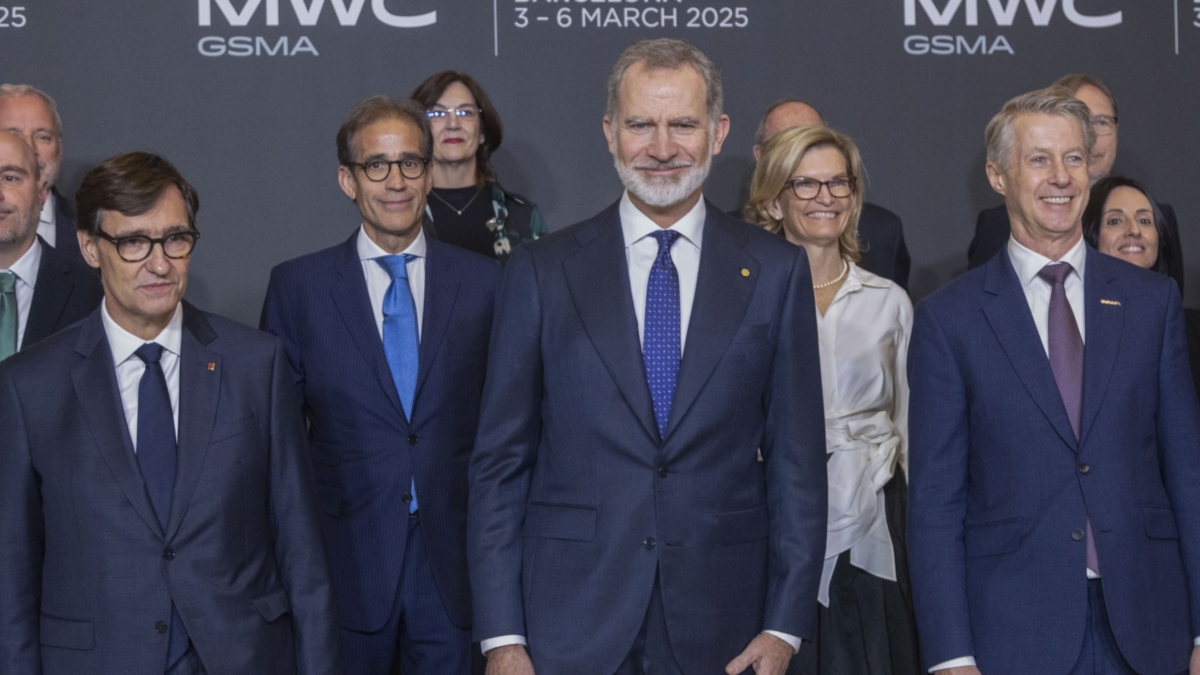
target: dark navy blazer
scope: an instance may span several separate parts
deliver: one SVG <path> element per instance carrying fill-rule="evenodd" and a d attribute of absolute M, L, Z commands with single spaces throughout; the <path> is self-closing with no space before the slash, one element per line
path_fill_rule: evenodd
<path fill-rule="evenodd" d="M 21 347 L 26 348 L 92 313 L 99 305 L 103 297 L 103 291 L 97 271 L 72 258 L 66 253 L 47 244 L 39 238 L 42 246 L 41 260 L 34 286 L 34 292 Z"/>
<path fill-rule="evenodd" d="M 657 575 L 674 654 L 685 672 L 718 672 L 765 627 L 809 639 L 813 636 L 817 589 L 825 549 L 827 504 L 824 427 L 814 303 L 806 255 L 781 237 L 736 220 L 708 203 L 694 304 L 666 435 L 660 440 L 643 365 L 618 207 L 616 203 L 593 218 L 516 249 L 507 264 L 499 299 L 479 434 L 471 466 L 471 494 L 468 538 L 477 639 L 525 634 L 537 672 L 612 675 L 627 654 L 642 626 Z"/>
<path fill-rule="evenodd" d="M 389 369 L 356 246 L 358 228 L 344 243 L 279 265 L 272 272 L 261 321 L 262 328 L 283 338 L 307 419 L 325 535 L 342 627 L 362 632 L 381 630 L 394 604 L 406 542 L 409 484 L 415 475 L 424 538 L 431 568 L 449 617 L 463 629 L 471 625 L 471 595 L 467 580 L 465 532 L 468 464 L 473 446 L 487 361 L 487 350 L 500 263 L 427 237 L 425 292 L 417 385 L 411 424 L 406 418 Z"/>
<path fill-rule="evenodd" d="M 1027 302 L 1005 248 L 986 264 L 955 279 L 917 305 L 909 355 L 911 472 L 908 547 L 915 606 L 926 667 L 973 654 L 982 673 L 1068 673 L 1080 653 L 1088 614 L 1084 527 L 1089 517 L 1094 529 L 1110 622 L 1119 648 L 1137 673 L 1167 675 L 1185 671 L 1200 624 L 1200 411 L 1190 375 L 1178 289 L 1170 279 L 1088 249 L 1084 277 L 1086 339 L 1080 440 L 1076 440 Z"/>
<path fill-rule="evenodd" d="M 310 466 L 305 460 L 304 437 L 282 345 L 275 338 L 185 304 L 179 372 L 177 475 L 168 525 L 163 529 L 146 492 L 131 441 L 100 311 L 0 363 L 0 626 L 0 671 L 7 675 L 62 675 L 163 672 L 167 656 L 167 622 L 173 600 L 209 673 L 260 673 L 270 675 L 336 675 L 341 669 L 328 572 L 321 541 Z"/>

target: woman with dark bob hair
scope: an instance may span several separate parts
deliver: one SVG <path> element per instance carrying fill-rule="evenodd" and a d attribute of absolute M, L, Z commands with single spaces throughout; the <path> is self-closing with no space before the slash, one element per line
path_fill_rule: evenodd
<path fill-rule="evenodd" d="M 526 198 L 502 189 L 489 159 L 501 145 L 503 134 L 502 122 L 490 99 L 480 84 L 467 73 L 448 70 L 431 75 L 414 90 L 411 97 L 426 109 L 434 139 L 434 148 L 431 169 L 433 185 L 426 208 L 426 229 L 439 240 L 501 260 L 506 260 L 514 246 L 536 239 L 547 231 L 542 215 L 534 203 Z"/>
<path fill-rule="evenodd" d="M 1092 187 L 1088 204 L 1083 215 L 1083 235 L 1086 241 L 1100 252 L 1126 261 L 1148 270 L 1169 276 L 1168 263 L 1180 245 L 1166 226 L 1162 212 L 1150 193 L 1137 181 L 1119 176 L 1109 176 L 1099 181 Z M 1194 383 L 1200 394 L 1200 310 L 1185 308 L 1188 346 Z"/>

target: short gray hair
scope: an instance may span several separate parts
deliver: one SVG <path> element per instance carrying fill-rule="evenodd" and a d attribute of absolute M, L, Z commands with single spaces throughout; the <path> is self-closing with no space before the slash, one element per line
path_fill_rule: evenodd
<path fill-rule="evenodd" d="M 1080 125 L 1085 146 L 1086 155 L 1089 161 L 1095 141 L 1095 136 L 1090 123 L 1091 115 L 1086 105 L 1073 96 L 1073 92 L 1062 86 L 1054 85 L 1047 88 L 1026 93 L 1009 100 L 988 124 L 985 133 L 987 160 L 1004 171 L 1008 170 L 1015 143 L 1013 127 L 1017 118 L 1023 115 L 1035 114 L 1061 116 L 1075 119 Z"/>
<path fill-rule="evenodd" d="M 55 127 L 56 134 L 61 138 L 63 130 L 62 120 L 58 112 L 55 100 L 44 92 L 30 85 L 24 84 L 6 84 L 0 84 L 0 98 L 18 98 L 24 96 L 31 95 L 36 96 L 42 100 L 50 111 Z"/>
<path fill-rule="evenodd" d="M 665 70 L 675 70 L 691 65 L 702 77 L 706 86 L 706 102 L 710 125 L 715 125 L 723 112 L 723 91 L 719 68 L 697 48 L 685 41 L 669 38 L 659 38 L 651 40 L 643 40 L 628 47 L 614 65 L 608 81 L 608 93 L 606 115 L 610 120 L 614 120 L 617 112 L 621 84 L 628 69 L 639 62 L 646 71 Z"/>
<path fill-rule="evenodd" d="M 770 116 L 777 110 L 785 105 L 794 104 L 799 104 L 807 106 L 813 109 L 821 120 L 821 124 L 825 124 L 824 117 L 817 109 L 801 99 L 795 98 L 783 98 L 774 102 L 765 112 L 760 119 L 754 137 L 754 144 L 761 146 L 771 139 L 766 139 L 766 123 Z"/>

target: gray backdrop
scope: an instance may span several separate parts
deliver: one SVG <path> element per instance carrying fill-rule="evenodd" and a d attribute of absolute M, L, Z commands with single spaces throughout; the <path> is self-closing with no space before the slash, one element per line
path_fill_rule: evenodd
<path fill-rule="evenodd" d="M 176 163 L 202 195 L 199 227 L 204 235 L 193 262 L 189 299 L 204 308 L 256 324 L 269 270 L 280 261 L 342 241 L 358 223 L 356 210 L 336 186 L 335 130 L 357 101 L 376 93 L 405 96 L 428 75 L 445 67 L 468 71 L 485 84 L 505 124 L 505 141 L 494 161 L 504 185 L 538 202 L 553 230 L 579 220 L 610 204 L 621 193 L 601 129 L 607 71 L 624 46 L 644 37 L 671 36 L 693 41 L 722 67 L 732 130 L 707 185 L 707 193 L 721 208 L 734 208 L 747 193 L 753 132 L 762 109 L 781 96 L 801 96 L 817 106 L 833 126 L 857 139 L 869 171 L 869 199 L 901 214 L 914 262 L 911 288 L 917 300 L 963 270 L 977 212 L 1000 201 L 985 182 L 982 135 L 986 122 L 1010 96 L 1047 84 L 1067 72 L 1086 71 L 1109 82 L 1121 105 L 1118 172 L 1138 178 L 1179 213 L 1190 290 L 1187 305 L 1200 305 L 1200 237 L 1192 231 L 1200 200 L 1193 183 L 1200 153 L 1200 0 L 332 0 L 0 0 L 0 81 L 32 83 L 56 96 L 65 125 L 66 156 L 59 188 L 72 195 L 86 170 L 107 156 L 136 148 L 162 153 Z"/>

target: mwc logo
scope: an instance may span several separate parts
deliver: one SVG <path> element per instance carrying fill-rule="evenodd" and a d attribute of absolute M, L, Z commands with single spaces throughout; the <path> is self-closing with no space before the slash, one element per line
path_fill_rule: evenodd
<path fill-rule="evenodd" d="M 943 8 L 939 9 L 935 0 L 905 0 L 905 26 L 916 26 L 918 4 L 932 24 L 936 26 L 948 26 L 965 5 L 965 24 L 970 27 L 979 25 L 979 0 L 947 0 Z M 1033 24 L 1037 26 L 1048 26 L 1059 0 L 990 0 L 985 0 L 997 26 L 1012 26 L 1022 4 L 1026 8 Z M 1076 0 L 1062 0 L 1062 14 L 1072 23 L 1083 28 L 1106 28 L 1121 24 L 1123 20 L 1122 11 L 1101 15 L 1085 15 L 1076 9 Z"/>
<path fill-rule="evenodd" d="M 203 27 L 212 25 L 213 8 L 214 4 L 230 26 L 247 26 L 260 8 L 264 8 L 266 26 L 279 26 L 280 0 L 246 0 L 239 11 L 234 5 L 235 0 L 198 0 L 199 25 Z M 436 11 L 415 15 L 405 15 L 395 14 L 388 10 L 384 0 L 371 0 L 371 10 L 377 20 L 385 25 L 400 28 L 414 28 L 434 25 L 438 19 Z M 356 26 L 367 0 L 328 0 L 340 26 Z M 327 0 L 289 0 L 292 10 L 301 26 L 316 26 Z"/>

